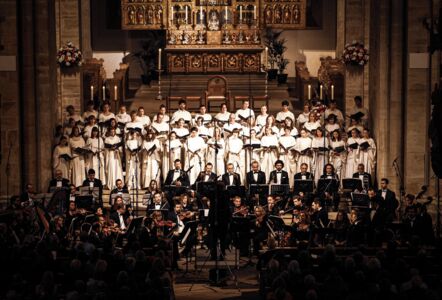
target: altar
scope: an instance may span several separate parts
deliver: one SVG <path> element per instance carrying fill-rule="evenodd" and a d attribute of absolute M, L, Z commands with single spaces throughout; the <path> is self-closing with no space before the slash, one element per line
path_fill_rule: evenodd
<path fill-rule="evenodd" d="M 161 64 L 160 68 L 170 73 L 258 73 L 266 70 L 268 61 L 268 51 L 262 40 L 262 32 L 268 28 L 293 29 L 304 29 L 306 22 L 306 0 L 122 0 L 122 28 L 129 30 L 166 30 L 165 64 Z"/>

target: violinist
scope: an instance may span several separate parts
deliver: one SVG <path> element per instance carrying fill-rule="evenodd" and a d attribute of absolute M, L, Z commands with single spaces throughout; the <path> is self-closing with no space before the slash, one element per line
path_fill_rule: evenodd
<path fill-rule="evenodd" d="M 179 202 L 181 203 L 183 212 L 190 213 L 192 213 L 198 209 L 196 201 L 192 203 L 189 199 L 189 195 L 187 194 L 182 194 L 179 198 Z"/>
<path fill-rule="evenodd" d="M 262 243 L 264 243 L 267 239 L 269 230 L 268 226 L 266 213 L 265 209 L 261 206 L 257 206 L 254 211 L 256 218 L 253 222 L 251 226 L 254 232 L 253 235 L 253 254 L 255 255 L 259 255 L 259 250 L 262 249 Z"/>
<path fill-rule="evenodd" d="M 243 205 L 242 204 L 241 197 L 237 196 L 235 196 L 233 200 L 233 205 L 231 208 L 233 218 L 234 217 L 246 217 L 248 214 L 248 210 L 247 206 Z"/>
<path fill-rule="evenodd" d="M 279 216 L 281 211 L 278 204 L 273 196 L 269 195 L 267 198 L 267 204 L 266 211 L 267 215 Z"/>
<path fill-rule="evenodd" d="M 163 200 L 163 197 L 161 193 L 158 192 L 154 194 L 152 203 L 148 206 L 148 211 L 159 210 L 169 210 L 170 207 L 168 202 Z"/>
<path fill-rule="evenodd" d="M 127 220 L 128 222 L 129 216 L 124 205 L 119 205 L 116 207 L 116 211 L 112 214 L 111 214 L 110 218 L 114 221 L 118 228 L 124 231 L 127 229 L 128 225 Z"/>
<path fill-rule="evenodd" d="M 181 234 L 183 231 L 185 226 L 184 219 L 182 216 L 183 210 L 182 212 L 182 207 L 181 203 L 177 202 L 174 207 L 174 210 L 168 214 L 168 219 L 171 223 L 174 233 L 171 237 L 172 239 L 173 247 L 172 270 L 179 270 L 177 262 L 179 258 L 178 243 L 181 239 Z M 192 243 L 186 243 L 185 248 L 182 253 L 185 256 L 187 256 L 191 249 Z"/>

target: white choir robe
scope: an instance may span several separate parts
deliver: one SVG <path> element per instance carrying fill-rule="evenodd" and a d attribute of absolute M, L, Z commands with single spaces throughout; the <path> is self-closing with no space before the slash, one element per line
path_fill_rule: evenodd
<path fill-rule="evenodd" d="M 239 129 L 241 134 L 242 127 L 238 122 L 230 123 L 231 122 L 224 124 L 223 128 L 224 134 L 224 138 L 226 138 L 231 135 L 234 129 Z"/>
<path fill-rule="evenodd" d="M 219 176 L 225 173 L 225 164 L 224 160 L 225 154 L 225 147 L 226 147 L 224 139 L 219 139 L 216 143 L 218 147 L 218 153 L 216 153 L 215 148 L 215 138 L 210 138 L 207 142 L 206 161 L 208 163 L 212 163 L 213 167 L 213 172 L 214 172 Z M 215 155 L 216 157 L 216 162 L 215 159 Z"/>
<path fill-rule="evenodd" d="M 376 145 L 373 139 L 371 138 L 367 139 L 363 138 L 361 138 L 359 143 L 361 144 L 365 142 L 368 142 L 369 146 L 367 150 L 364 150 L 360 149 L 359 152 L 359 162 L 363 164 L 364 164 L 365 170 L 367 173 L 372 174 L 374 170 L 376 162 Z"/>
<path fill-rule="evenodd" d="M 175 140 L 167 140 L 163 143 L 162 150 L 162 174 L 164 174 L 164 176 L 167 176 L 169 170 L 173 169 L 174 167 L 174 162 L 177 158 L 181 160 L 183 146 L 182 142 L 178 139 L 173 139 Z"/>
<path fill-rule="evenodd" d="M 332 109 L 327 108 L 324 115 L 325 119 L 327 119 L 329 115 L 333 114 L 334 115 L 337 117 L 337 121 L 339 122 L 343 122 L 344 120 L 344 118 L 342 112 L 338 109 L 330 110 Z"/>
<path fill-rule="evenodd" d="M 249 109 L 238 109 L 235 114 L 236 118 L 237 121 L 241 120 L 243 117 L 243 119 L 254 118 L 255 116 L 254 112 L 252 108 L 247 108 Z"/>
<path fill-rule="evenodd" d="M 245 180 L 245 153 L 243 147 L 243 141 L 239 138 L 233 136 L 227 139 L 226 153 L 227 157 L 226 158 L 227 164 L 232 163 L 234 167 L 235 172 L 240 174 L 241 180 L 241 184 L 244 184 Z"/>
<path fill-rule="evenodd" d="M 151 129 L 153 129 L 155 131 L 156 135 L 157 138 L 162 137 L 167 138 L 167 134 L 169 133 L 169 124 L 164 122 L 160 123 L 154 122 L 151 125 Z"/>
<path fill-rule="evenodd" d="M 330 145 L 332 149 L 330 153 L 330 163 L 334 166 L 335 170 L 335 172 L 339 177 L 341 181 L 345 176 L 346 151 L 344 151 L 340 153 L 335 152 L 332 150 L 338 147 L 342 147 L 346 148 L 346 143 L 342 140 L 339 141 L 332 141 L 331 140 Z"/>
<path fill-rule="evenodd" d="M 103 183 L 106 182 L 105 175 L 105 159 L 103 154 L 104 150 L 104 142 L 102 138 L 89 138 L 86 143 L 86 146 L 96 154 L 88 154 L 86 160 L 86 169 L 94 169 L 96 173 L 96 178 L 100 179 Z"/>
<path fill-rule="evenodd" d="M 261 170 L 266 174 L 266 178 L 270 173 L 274 168 L 274 164 L 278 158 L 278 153 L 277 149 L 273 149 L 263 148 L 273 146 L 278 147 L 278 139 L 276 135 L 271 135 L 269 136 L 263 136 L 261 139 Z"/>
<path fill-rule="evenodd" d="M 308 167 L 307 171 L 311 172 L 313 159 L 311 155 L 312 154 L 305 154 L 303 155 L 299 153 L 298 152 L 296 161 L 297 163 L 297 173 L 302 171 L 300 170 L 301 164 L 306 163 Z M 306 149 L 311 149 L 312 141 L 312 139 L 308 137 L 300 137 L 299 139 L 298 137 L 296 144 L 295 149 L 300 152 Z"/>
<path fill-rule="evenodd" d="M 151 124 L 151 120 L 150 120 L 149 116 L 145 115 L 141 116 L 137 116 L 137 121 L 141 123 L 144 126 L 142 127 L 146 127 L 150 125 Z"/>
<path fill-rule="evenodd" d="M 311 132 L 314 130 L 315 130 L 320 127 L 321 127 L 321 125 L 319 121 L 315 121 L 317 122 L 308 122 L 304 123 L 303 127 L 307 130 L 309 131 L 311 137 L 313 137 Z"/>
<path fill-rule="evenodd" d="M 280 152 L 279 159 L 283 161 L 284 162 L 284 166 L 283 170 L 284 170 L 289 173 L 288 174 L 289 178 L 289 183 L 291 187 L 294 185 L 294 176 L 296 173 L 297 168 L 296 167 L 296 162 L 294 153 L 290 149 L 294 148 L 296 145 L 296 139 L 292 136 L 281 136 L 279 139 L 280 148 Z"/>
<path fill-rule="evenodd" d="M 297 119 L 298 127 L 298 128 L 302 128 L 304 124 L 304 123 L 308 122 L 309 118 L 309 114 L 311 113 L 306 113 L 302 112 L 304 113 L 299 114 Z"/>
<path fill-rule="evenodd" d="M 347 155 L 346 165 L 345 178 L 352 178 L 353 174 L 357 171 L 357 167 L 359 163 L 359 148 L 357 149 L 352 149 L 349 147 L 347 147 L 348 154 Z M 355 139 L 351 137 L 349 137 L 347 141 L 347 146 L 355 143 L 360 144 L 360 139 L 358 138 Z"/>
<path fill-rule="evenodd" d="M 141 133 L 143 136 L 146 132 L 144 128 L 143 127 L 142 123 L 136 121 L 134 122 L 130 122 L 126 123 L 124 130 L 124 133 L 127 135 L 130 131 L 130 129 L 134 129 L 139 128 L 141 131 Z"/>
<path fill-rule="evenodd" d="M 341 129 L 339 125 L 340 124 L 334 123 L 336 124 L 326 124 L 325 127 L 326 132 L 327 132 L 330 136 L 332 132 L 336 130 L 340 130 Z"/>
<path fill-rule="evenodd" d="M 205 158 L 206 144 L 203 138 L 198 136 L 193 137 L 189 137 L 185 145 L 186 149 L 185 162 L 185 170 L 188 170 L 192 165 L 192 169 L 188 172 L 190 184 L 193 184 L 196 180 L 199 174 L 203 171 L 205 164 Z"/>
<path fill-rule="evenodd" d="M 329 161 L 329 152 L 324 152 L 315 150 L 313 154 L 313 164 L 312 169 L 314 176 L 315 183 L 317 184 L 320 178 L 324 173 L 324 167 Z M 315 137 L 312 141 L 312 148 L 318 148 L 320 147 L 329 149 L 329 141 L 327 137 L 320 137 L 322 138 Z"/>
<path fill-rule="evenodd" d="M 85 160 L 83 155 L 79 155 L 73 150 L 76 148 L 84 148 L 85 144 L 84 139 L 80 136 L 78 137 L 74 137 L 70 138 L 69 142 L 70 148 L 71 146 L 72 159 L 70 163 L 72 172 L 71 173 L 71 183 L 77 187 L 81 186 L 83 182 L 86 177 Z"/>
<path fill-rule="evenodd" d="M 71 149 L 69 145 L 65 146 L 63 146 L 57 145 L 54 150 L 53 153 L 53 167 L 54 175 L 56 170 L 60 170 L 62 173 L 62 177 L 65 178 L 71 178 L 70 175 L 70 161 L 59 156 L 65 154 L 66 154 L 70 156 L 72 155 L 71 153 Z"/>
<path fill-rule="evenodd" d="M 209 128 L 204 125 L 200 126 L 196 126 L 196 127 L 198 130 L 198 135 L 204 138 L 209 138 L 213 136 L 213 127 Z"/>
<path fill-rule="evenodd" d="M 106 184 L 109 189 L 113 189 L 115 185 L 116 179 L 120 179 L 124 181 L 123 174 L 121 156 L 121 148 L 120 146 L 117 150 L 107 148 L 105 150 L 106 166 L 105 164 L 106 174 Z M 104 143 L 112 145 L 120 143 L 121 139 L 117 136 L 110 136 L 105 139 Z"/>
<path fill-rule="evenodd" d="M 196 114 L 195 114 L 193 122 L 194 126 L 195 125 L 197 124 L 197 120 L 202 117 L 203 119 L 203 124 L 207 124 L 211 122 L 212 120 L 212 115 L 207 113 L 203 115 L 199 113 Z"/>
<path fill-rule="evenodd" d="M 229 112 L 222 113 L 220 112 L 216 114 L 214 118 L 218 121 L 224 122 L 228 122 L 229 118 L 231 113 Z"/>
<path fill-rule="evenodd" d="M 276 117 L 276 121 L 279 122 L 284 122 L 286 118 L 290 118 L 291 120 L 295 121 L 295 117 L 293 113 L 291 111 L 283 112 L 285 111 L 281 111 L 277 113 Z"/>
<path fill-rule="evenodd" d="M 265 127 L 267 122 L 267 118 L 270 116 L 268 114 L 266 115 L 259 114 L 256 118 L 255 125 L 257 125 L 261 127 Z"/>
<path fill-rule="evenodd" d="M 173 113 L 171 121 L 172 124 L 176 123 L 179 119 L 183 119 L 186 123 L 191 122 L 192 118 L 190 112 L 186 110 L 178 110 Z"/>
<path fill-rule="evenodd" d="M 94 124 L 96 125 L 90 126 L 92 125 L 87 125 L 83 128 L 83 132 L 82 134 L 83 138 L 87 141 L 90 138 L 92 130 L 94 127 L 98 128 L 98 125 Z"/>
<path fill-rule="evenodd" d="M 155 139 L 151 141 L 144 141 L 143 144 L 142 172 L 142 179 L 141 181 L 143 189 L 149 187 L 151 180 L 156 180 L 158 188 L 161 186 L 161 182 L 160 177 L 161 179 L 160 156 L 160 143 L 158 139 Z M 149 150 L 155 146 L 156 148 L 151 155 L 148 154 Z"/>
<path fill-rule="evenodd" d="M 358 133 L 362 133 L 364 129 L 365 128 L 361 125 L 351 125 L 353 126 L 349 126 L 347 129 L 347 132 L 350 137 L 351 135 L 351 131 L 354 129 L 356 129 L 360 132 Z"/>
<path fill-rule="evenodd" d="M 85 111 L 82 116 L 83 120 L 86 121 L 90 116 L 94 116 L 96 119 L 98 115 L 98 112 L 94 110 L 90 111 Z"/>
<path fill-rule="evenodd" d="M 141 141 L 137 139 L 130 139 L 126 141 L 125 157 L 126 159 L 126 185 L 130 191 L 132 188 L 139 188 L 141 187 L 140 183 L 141 179 L 141 170 L 140 161 L 141 161 L 139 153 L 141 153 L 141 149 L 135 151 L 137 148 L 141 148 Z"/>
<path fill-rule="evenodd" d="M 298 137 L 299 133 L 296 127 L 295 127 L 291 129 L 290 135 L 296 139 Z M 279 132 L 279 135 L 280 137 L 284 136 L 285 132 L 285 129 L 282 127 Z"/>
<path fill-rule="evenodd" d="M 127 123 L 131 122 L 131 118 L 129 114 L 125 113 L 120 113 L 116 115 L 116 119 L 117 123 L 127 124 Z"/>
<path fill-rule="evenodd" d="M 98 122 L 100 123 L 105 122 L 109 120 L 114 118 L 115 120 L 115 116 L 114 113 L 110 112 L 109 114 L 105 115 L 104 113 L 100 113 L 99 115 L 99 119 Z"/>

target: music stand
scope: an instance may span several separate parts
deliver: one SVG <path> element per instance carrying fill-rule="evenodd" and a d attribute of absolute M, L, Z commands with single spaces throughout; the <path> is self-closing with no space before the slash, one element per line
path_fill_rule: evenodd
<path fill-rule="evenodd" d="M 147 193 L 143 195 L 142 202 L 144 205 L 148 207 L 152 202 L 152 194 L 148 193 Z"/>
<path fill-rule="evenodd" d="M 362 183 L 361 179 L 357 178 L 347 178 L 342 180 L 344 190 L 349 190 L 353 191 L 356 190 L 361 191 L 362 189 Z"/>
<path fill-rule="evenodd" d="M 208 197 L 210 197 L 216 193 L 216 182 L 212 181 L 208 181 L 210 182 L 197 182 L 196 185 L 196 191 L 201 195 Z"/>
<path fill-rule="evenodd" d="M 84 196 L 77 196 L 75 199 L 75 201 L 77 208 L 83 208 L 87 210 L 92 210 L 93 202 L 94 202 L 93 197 L 92 195 L 88 195 Z"/>
<path fill-rule="evenodd" d="M 227 192 L 230 198 L 237 196 L 244 198 L 246 193 L 245 192 L 245 187 L 243 186 L 235 186 L 231 185 L 233 186 L 227 186 Z"/>
<path fill-rule="evenodd" d="M 290 185 L 288 184 L 271 184 L 270 187 L 270 195 L 286 196 L 287 195 L 290 193 Z"/>
<path fill-rule="evenodd" d="M 251 195 L 257 195 L 255 194 L 262 195 L 268 195 L 269 193 L 269 185 L 267 184 L 250 184 L 249 189 L 250 196 Z"/>
<path fill-rule="evenodd" d="M 305 180 L 295 179 L 294 184 L 294 192 L 295 194 L 299 194 L 300 192 L 307 193 L 311 193 L 313 192 L 314 184 L 313 180 L 309 179 L 310 180 Z"/>
<path fill-rule="evenodd" d="M 352 192 L 351 195 L 352 203 L 352 207 L 356 207 L 367 208 L 369 207 L 369 198 L 367 194 L 357 193 Z"/>
<path fill-rule="evenodd" d="M 164 187 L 165 192 L 166 191 L 168 191 L 175 195 L 180 195 L 186 192 L 187 188 L 186 186 L 167 185 L 164 186 Z"/>
<path fill-rule="evenodd" d="M 61 187 L 53 186 L 49 188 L 49 193 L 53 193 L 60 190 L 64 190 L 68 191 L 69 189 L 66 187 L 61 186 L 63 187 Z"/>
<path fill-rule="evenodd" d="M 286 225 L 285 225 L 284 221 L 281 217 L 272 215 L 269 215 L 268 217 L 271 222 L 273 223 L 273 227 L 274 227 L 276 231 L 280 231 L 284 229 Z"/>
<path fill-rule="evenodd" d="M 335 179 L 324 179 L 324 178 L 318 180 L 318 195 L 322 195 L 326 192 L 331 193 L 336 193 L 338 190 L 338 181 Z"/>

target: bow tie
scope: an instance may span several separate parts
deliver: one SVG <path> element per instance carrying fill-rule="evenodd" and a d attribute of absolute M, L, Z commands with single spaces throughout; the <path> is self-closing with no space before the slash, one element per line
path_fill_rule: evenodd
<path fill-rule="evenodd" d="M 278 171 L 275 173 L 282 173 L 282 171 Z"/>
<path fill-rule="evenodd" d="M 175 173 L 179 173 L 181 171 L 179 170 L 175 170 Z"/>
<path fill-rule="evenodd" d="M 253 174 L 260 174 L 257 172 L 253 172 Z"/>

